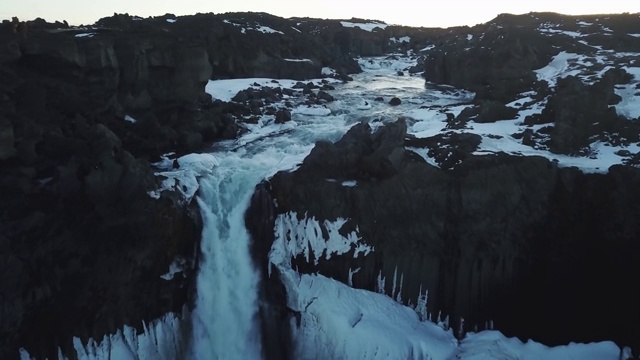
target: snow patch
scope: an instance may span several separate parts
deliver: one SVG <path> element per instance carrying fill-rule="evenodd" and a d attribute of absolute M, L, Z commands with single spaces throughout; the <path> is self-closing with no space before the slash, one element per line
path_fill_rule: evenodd
<path fill-rule="evenodd" d="M 189 262 L 185 259 L 181 257 L 177 257 L 170 265 L 169 270 L 168 272 L 160 276 L 163 279 L 168 281 L 173 279 L 175 275 L 180 273 L 190 267 L 190 266 Z"/>
<path fill-rule="evenodd" d="M 365 31 L 372 32 L 377 28 L 384 30 L 388 27 L 388 25 L 384 23 L 373 22 L 369 23 L 359 23 L 344 21 L 340 22 L 343 27 L 354 28 L 360 28 L 360 29 Z"/>
<path fill-rule="evenodd" d="M 98 34 L 94 33 L 79 33 L 81 34 L 76 34 L 75 37 L 78 38 L 89 37 L 93 37 Z"/>
<path fill-rule="evenodd" d="M 177 19 L 167 19 L 165 20 L 169 23 L 176 23 L 177 21 Z"/>
<path fill-rule="evenodd" d="M 152 198 L 159 199 L 163 191 L 172 190 L 176 190 L 181 193 L 184 202 L 188 203 L 193 199 L 199 187 L 198 181 L 200 177 L 212 173 L 214 168 L 219 165 L 218 160 L 211 154 L 188 154 L 176 159 L 179 168 L 173 169 L 173 161 L 166 159 L 152 165 L 159 168 L 163 168 L 167 171 L 156 172 L 155 175 L 160 176 L 165 178 L 162 182 L 159 188 L 148 193 Z"/>
<path fill-rule="evenodd" d="M 400 38 L 392 37 L 388 40 L 393 43 L 410 43 L 411 39 L 409 36 L 406 36 L 402 37 L 398 37 Z"/>
<path fill-rule="evenodd" d="M 290 62 L 307 62 L 312 63 L 314 62 L 310 59 L 298 59 L 286 58 L 283 60 Z"/>
<path fill-rule="evenodd" d="M 126 121 L 134 124 L 137 123 L 137 120 L 131 116 L 129 115 L 125 115 L 124 120 Z"/>
<path fill-rule="evenodd" d="M 536 359 L 555 360 L 575 359 L 588 360 L 619 360 L 620 348 L 614 343 L 609 341 L 587 344 L 579 344 L 573 343 L 563 346 L 549 347 L 530 340 L 524 343 L 516 338 L 507 338 L 498 331 L 484 331 L 477 333 L 469 333 L 461 342 L 455 356 L 456 359 L 478 360 L 501 359 L 513 359 L 532 360 Z"/>

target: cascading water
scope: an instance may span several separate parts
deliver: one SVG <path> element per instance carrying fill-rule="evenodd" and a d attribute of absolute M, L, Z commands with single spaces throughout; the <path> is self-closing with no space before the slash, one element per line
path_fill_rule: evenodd
<path fill-rule="evenodd" d="M 256 180 L 256 174 L 223 164 L 215 170 L 215 174 L 200 180 L 200 195 L 198 199 L 204 223 L 204 227 L 201 242 L 201 268 L 197 281 L 198 292 L 195 309 L 193 313 L 193 339 L 191 357 L 195 359 L 260 359 L 260 338 L 255 321 L 258 274 L 252 265 L 249 250 L 249 236 L 244 226 L 243 215 Z"/>

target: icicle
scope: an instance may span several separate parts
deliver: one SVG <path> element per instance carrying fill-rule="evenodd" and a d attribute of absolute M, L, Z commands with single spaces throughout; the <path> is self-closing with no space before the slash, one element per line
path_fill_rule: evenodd
<path fill-rule="evenodd" d="M 458 340 L 462 340 L 463 338 L 465 333 L 464 328 L 464 318 L 460 317 L 458 333 Z"/>
<path fill-rule="evenodd" d="M 348 285 L 351 287 L 353 287 L 353 275 L 357 273 L 361 270 L 361 267 L 359 267 L 353 271 L 352 271 L 350 267 L 349 271 L 348 280 Z"/>
<path fill-rule="evenodd" d="M 401 295 L 403 287 L 403 274 L 402 272 L 400 282 L 399 289 L 396 296 L 396 301 L 401 304 L 402 304 L 402 295 Z"/>
<path fill-rule="evenodd" d="M 391 291 L 391 298 L 395 298 L 396 287 L 397 275 L 397 264 L 394 270 L 393 281 Z"/>
<path fill-rule="evenodd" d="M 427 304 L 428 290 L 425 290 L 425 292 L 423 296 L 421 284 L 420 286 L 419 294 L 417 300 L 417 304 L 415 308 L 416 313 L 418 314 L 421 321 L 429 320 L 427 312 Z"/>
<path fill-rule="evenodd" d="M 376 291 L 381 294 L 385 294 L 385 284 L 386 280 L 385 277 L 382 276 L 382 272 L 381 269 L 377 278 L 377 287 Z"/>

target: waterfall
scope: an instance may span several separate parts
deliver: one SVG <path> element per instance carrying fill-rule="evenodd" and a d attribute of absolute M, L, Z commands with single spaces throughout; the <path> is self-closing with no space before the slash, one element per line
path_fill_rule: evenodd
<path fill-rule="evenodd" d="M 200 268 L 197 280 L 198 291 L 195 308 L 192 315 L 193 327 L 193 336 L 189 354 L 192 359 L 259 359 L 261 355 L 259 327 L 256 323 L 257 303 L 257 286 L 259 279 L 259 274 L 253 265 L 249 250 L 250 238 L 244 223 L 244 214 L 255 186 L 259 178 L 259 174 L 223 161 L 221 165 L 215 169 L 213 174 L 200 180 L 200 193 L 197 199 L 201 210 L 203 221 Z"/>

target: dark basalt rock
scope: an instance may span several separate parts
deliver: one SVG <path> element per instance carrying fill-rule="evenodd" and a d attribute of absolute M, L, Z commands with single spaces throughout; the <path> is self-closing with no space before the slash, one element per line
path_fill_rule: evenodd
<path fill-rule="evenodd" d="M 428 148 L 428 156 L 433 158 L 442 169 L 451 169 L 460 164 L 477 149 L 483 139 L 478 134 L 448 132 L 440 134 L 427 138 L 417 138 L 410 136 L 405 137 L 405 146 L 409 147 Z"/>
<path fill-rule="evenodd" d="M 358 226 L 360 237 L 376 249 L 367 257 L 336 256 L 313 265 L 298 257 L 292 265 L 302 272 L 318 272 L 346 283 L 350 269 L 361 268 L 353 278 L 354 287 L 375 290 L 378 275 L 386 276 L 386 292 L 391 293 L 391 280 L 396 272 L 403 277 L 402 300 L 415 299 L 420 289 L 429 289 L 429 310 L 434 317 L 440 312 L 450 315 L 454 325 L 461 316 L 470 328 L 492 320 L 497 328 L 508 335 L 534 339 L 552 345 L 575 341 L 586 342 L 612 339 L 620 344 L 637 346 L 640 293 L 631 285 L 640 265 L 640 228 L 635 215 L 640 213 L 640 169 L 614 165 L 606 175 L 590 175 L 571 168 L 560 168 L 544 158 L 502 155 L 469 156 L 452 170 L 437 169 L 403 147 L 420 141 L 431 142 L 436 139 L 405 139 L 404 123 L 398 122 L 372 133 L 366 124 L 355 125 L 338 143 L 319 142 L 297 171 L 279 173 L 259 187 L 262 201 L 252 203 L 247 215 L 249 230 L 259 226 L 254 223 L 268 207 L 269 218 L 290 211 L 319 219 L 347 218 L 350 230 Z M 252 232 L 256 243 L 266 250 L 274 235 L 262 227 L 260 232 Z M 357 180 L 356 187 L 340 186 L 345 180 Z M 262 251 L 257 258 L 263 258 L 268 254 Z"/>
<path fill-rule="evenodd" d="M 275 123 L 278 124 L 284 123 L 291 120 L 291 113 L 288 109 L 284 108 L 279 110 L 278 110 L 275 115 Z"/>
<path fill-rule="evenodd" d="M 394 106 L 396 106 L 401 105 L 402 101 L 397 97 L 392 97 L 389 102 L 389 105 Z"/>

